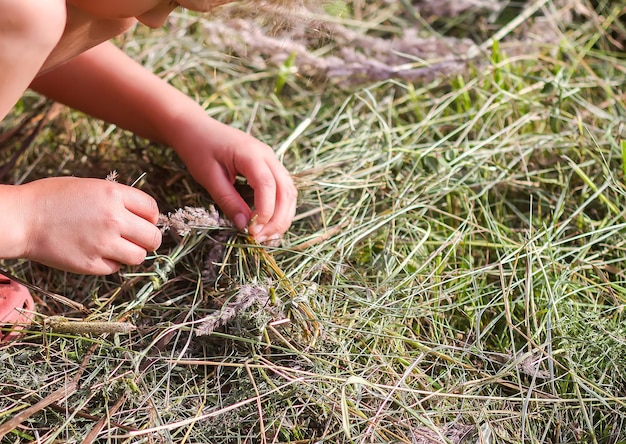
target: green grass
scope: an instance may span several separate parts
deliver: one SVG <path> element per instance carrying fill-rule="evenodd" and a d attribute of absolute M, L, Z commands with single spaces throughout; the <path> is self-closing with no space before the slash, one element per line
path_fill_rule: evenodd
<path fill-rule="evenodd" d="M 88 313 L 76 312 L 42 294 L 37 295 L 41 321 L 19 343 L 0 347 L 0 421 L 5 422 L 65 386 L 67 393 L 11 429 L 5 441 L 81 442 L 92 429 L 99 442 L 349 442 L 586 442 L 613 443 L 625 441 L 626 385 L 625 275 L 626 221 L 624 94 L 626 63 L 618 46 L 625 33 L 617 17 L 624 4 L 599 1 L 592 16 L 567 21 L 556 3 L 546 2 L 534 18 L 506 32 L 504 40 L 453 72 L 415 82 L 393 79 L 348 85 L 333 77 L 311 77 L 259 58 L 242 58 L 233 48 L 202 45 L 203 22 L 182 11 L 171 22 L 170 29 L 148 34 L 140 29 L 120 42 L 132 55 L 202 102 L 210 114 L 273 145 L 295 177 L 300 191 L 297 220 L 279 247 L 261 247 L 225 228 L 201 229 L 182 239 L 168 235 L 157 256 L 143 266 L 108 277 L 74 276 L 17 260 L 4 265 L 14 274 L 86 305 Z M 146 172 L 139 186 L 159 199 L 163 213 L 211 202 L 172 153 L 63 108 L 17 161 L 9 181 L 19 182 L 49 175 L 70 174 L 104 177 L 115 168 L 129 184 Z M 409 4 L 352 4 L 351 11 L 368 35 L 389 38 L 416 24 Z M 506 24 L 470 13 L 454 17 L 422 17 L 424 33 L 472 38 L 479 46 Z M 85 335 L 52 332 L 44 318 L 62 314 L 75 319 L 130 321 L 139 328 L 131 334 Z M 270 298 L 243 311 L 208 337 L 194 334 L 200 322 L 232 304 L 239 292 L 251 285 L 264 288 Z M 525 26 L 551 12 L 556 39 L 532 44 Z M 333 35 L 321 30 L 310 43 L 320 55 L 337 51 Z M 4 124 L 5 130 L 28 115 L 37 98 L 30 95 Z M 21 133 L 1 148 L 14 153 L 27 133 Z M 217 254 L 221 263 L 207 266 L 205 261 Z"/>

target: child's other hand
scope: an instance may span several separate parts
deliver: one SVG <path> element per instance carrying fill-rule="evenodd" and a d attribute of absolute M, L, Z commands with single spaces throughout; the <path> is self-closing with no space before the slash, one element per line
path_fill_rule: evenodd
<path fill-rule="evenodd" d="M 212 120 L 209 125 L 187 125 L 185 129 L 177 133 L 172 145 L 184 161 L 195 179 L 206 188 L 218 205 L 233 222 L 238 229 L 244 229 L 251 221 L 250 232 L 260 242 L 281 236 L 290 226 L 296 211 L 297 191 L 290 175 L 270 147 L 245 133 L 216 121 Z M 233 185 L 238 174 L 244 176 L 254 191 L 254 212 L 250 209 Z"/>
<path fill-rule="evenodd" d="M 117 183 L 103 180 L 63 177 L 39 180 L 17 187 L 20 199 L 27 244 L 23 257 L 57 268 L 76 273 L 102 275 L 116 272 L 122 264 L 137 265 L 144 261 L 147 251 L 155 250 L 161 244 L 161 234 L 156 225 L 158 214 L 157 204 L 152 197 L 137 189 Z"/>

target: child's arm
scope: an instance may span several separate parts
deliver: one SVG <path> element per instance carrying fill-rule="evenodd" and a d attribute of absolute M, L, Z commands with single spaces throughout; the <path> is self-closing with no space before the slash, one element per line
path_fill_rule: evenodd
<path fill-rule="evenodd" d="M 110 43 L 104 43 L 77 57 L 64 65 L 36 79 L 31 87 L 49 97 L 94 116 L 116 124 L 141 136 L 173 147 L 186 164 L 196 180 L 206 188 L 222 209 L 241 230 L 251 219 L 253 213 L 232 185 L 237 174 L 244 175 L 255 192 L 255 223 L 249 229 L 260 241 L 273 236 L 279 236 L 288 229 L 295 213 L 297 193 L 290 176 L 269 147 L 249 135 L 214 120 L 194 101 L 142 67 Z"/>
<path fill-rule="evenodd" d="M 5 117 L 22 95 L 33 77 L 37 74 L 47 57 L 61 37 L 65 24 L 65 2 L 61 0 L 55 0 L 42 2 L 37 0 L 0 0 L 0 121 Z"/>
<path fill-rule="evenodd" d="M 160 232 L 155 225 L 158 215 L 157 203 L 145 193 L 120 184 L 93 179 L 56 178 L 33 181 L 25 185 L 0 185 L 0 258 L 29 258 L 51 266 L 74 272 L 94 274 L 109 274 L 119 269 L 122 264 L 138 264 L 145 259 L 146 251 L 157 248 L 161 240 Z M 66 15 L 66 0 L 0 0 L 0 119 L 4 118 L 24 92 L 60 39 L 65 27 Z"/>

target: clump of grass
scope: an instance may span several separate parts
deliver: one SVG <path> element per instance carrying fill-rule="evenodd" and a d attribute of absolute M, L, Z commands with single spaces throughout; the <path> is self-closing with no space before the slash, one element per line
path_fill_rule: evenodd
<path fill-rule="evenodd" d="M 481 52 L 453 75 L 415 84 L 398 79 L 325 89 L 295 73 L 237 59 L 222 48 L 204 47 L 198 37 L 207 23 L 183 12 L 174 19 L 169 28 L 177 38 L 149 41 L 140 30 L 122 44 L 142 62 L 201 100 L 213 116 L 251 133 L 273 146 L 294 175 L 300 191 L 298 217 L 280 246 L 262 246 L 227 227 L 193 227 L 181 237 L 170 232 L 158 254 L 141 266 L 110 277 L 77 277 L 23 262 L 5 263 L 13 273 L 85 305 L 86 314 L 37 294 L 42 322 L 17 344 L 2 346 L 1 410 L 4 422 L 44 400 L 52 401 L 4 432 L 22 440 L 84 440 L 229 442 L 617 442 L 626 439 L 622 430 L 624 402 L 623 342 L 625 203 L 623 172 L 624 60 L 612 51 L 621 33 L 612 4 L 541 2 L 526 23 L 482 19 L 490 26 L 465 34 Z M 211 202 L 171 153 L 66 110 L 57 110 L 49 125 L 19 157 L 12 172 L 15 181 L 68 172 L 105 177 L 113 168 L 130 181 L 146 173 L 139 186 L 157 197 L 165 215 L 186 206 L 208 208 Z M 392 3 L 363 6 L 350 5 L 359 20 L 358 32 L 386 39 L 413 25 L 420 9 Z M 74 320 L 131 322 L 136 331 L 103 335 L 47 331 L 42 318 L 61 314 Z M 474 12 L 468 11 L 456 17 L 424 17 L 422 33 L 448 34 Z M 531 33 L 528 23 L 552 23 L 550 37 L 539 44 L 524 43 Z M 24 133 L 2 149 L 18 152 Z M 211 335 L 197 336 L 209 319 Z M 248 297 L 250 288 L 261 289 L 261 298 Z"/>

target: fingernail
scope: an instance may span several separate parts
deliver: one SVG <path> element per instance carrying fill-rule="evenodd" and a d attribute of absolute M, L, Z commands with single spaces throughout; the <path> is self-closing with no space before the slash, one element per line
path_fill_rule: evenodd
<path fill-rule="evenodd" d="M 264 225 L 262 224 L 254 224 L 249 227 L 249 230 L 252 234 L 256 236 L 257 234 L 261 233 L 264 227 Z"/>
<path fill-rule="evenodd" d="M 240 230 L 244 230 L 246 228 L 247 224 L 247 217 L 242 213 L 238 213 L 240 214 L 235 215 L 234 220 L 235 227 Z"/>
<path fill-rule="evenodd" d="M 260 236 L 255 236 L 255 240 L 259 243 L 263 243 L 264 242 L 269 238 L 265 235 L 258 235 Z"/>

